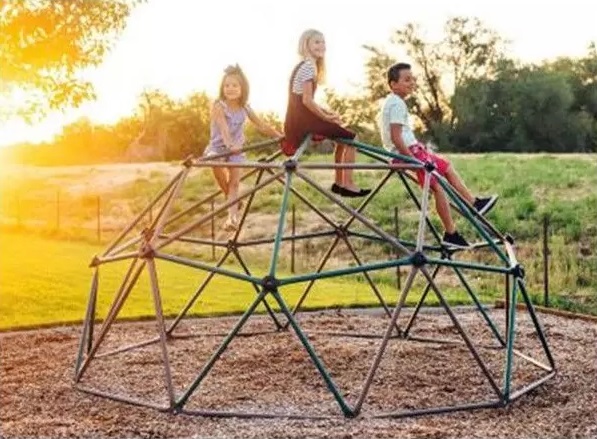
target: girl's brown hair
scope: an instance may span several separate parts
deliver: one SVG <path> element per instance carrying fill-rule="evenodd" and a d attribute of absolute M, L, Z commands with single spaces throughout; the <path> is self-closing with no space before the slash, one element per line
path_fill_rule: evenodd
<path fill-rule="evenodd" d="M 244 73 L 240 67 L 237 64 L 233 66 L 228 66 L 224 71 L 224 75 L 220 83 L 219 96 L 220 101 L 225 99 L 224 92 L 224 83 L 226 79 L 230 76 L 235 76 L 238 80 L 241 86 L 241 90 L 240 105 L 244 107 L 247 104 L 250 90 L 248 81 Z"/>

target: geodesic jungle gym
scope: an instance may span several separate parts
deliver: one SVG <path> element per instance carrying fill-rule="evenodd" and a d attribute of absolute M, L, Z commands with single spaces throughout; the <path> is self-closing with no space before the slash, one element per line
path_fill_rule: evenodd
<path fill-rule="evenodd" d="M 490 221 L 477 213 L 435 169 L 433 165 L 358 141 L 340 140 L 356 148 L 363 160 L 353 164 L 317 163 L 305 152 L 314 145 L 308 137 L 292 157 L 283 156 L 274 140 L 246 146 L 243 151 L 256 158 L 243 163 L 226 163 L 219 160 L 227 155 L 187 158 L 171 180 L 90 265 L 93 272 L 75 368 L 75 388 L 102 397 L 172 413 L 206 416 L 329 418 L 334 417 L 404 417 L 505 406 L 542 385 L 557 371 L 542 327 L 525 286 L 525 272 L 516 255 L 514 238 L 497 230 Z M 338 312 L 308 312 L 305 306 L 318 283 L 341 281 L 348 276 L 359 276 L 358 287 L 347 288 L 347 296 L 356 288 L 368 295 L 378 311 L 375 325 L 368 325 L 355 310 L 351 325 L 316 332 L 310 325 L 320 319 L 328 321 Z M 452 208 L 478 239 L 467 250 L 446 248 L 430 215 L 430 182 L 433 175 L 449 197 Z M 401 190 L 417 212 L 416 230 L 398 236 L 367 213 L 383 190 Z M 180 206 L 181 193 L 193 178 L 218 166 L 241 167 L 243 188 L 236 199 L 226 200 L 221 190 L 199 194 L 190 205 Z M 341 168 L 381 175 L 371 193 L 358 200 L 340 198 L 323 186 L 322 178 Z M 152 336 L 139 340 L 132 331 L 111 342 L 121 311 L 129 300 L 148 301 L 155 313 L 146 324 Z M 283 247 L 308 240 L 327 242 L 314 268 L 291 274 L 281 263 Z M 167 318 L 163 309 L 171 288 L 177 288 L 177 279 L 168 278 L 165 265 L 183 266 L 188 279 L 196 280 L 197 287 L 186 295 L 174 318 Z M 250 299 L 231 316 L 199 318 L 206 293 L 215 298 L 232 297 L 240 291 L 250 292 Z M 275 194 L 276 228 L 257 238 L 244 238 L 245 232 L 259 225 L 257 198 L 263 193 Z M 506 306 L 498 314 L 484 304 L 470 281 L 480 274 L 492 276 Z M 238 230 L 214 239 L 203 231 L 236 202 L 241 212 Z M 236 398 L 218 390 L 219 362 L 233 361 L 221 380 L 252 389 L 247 396 Z M 444 319 L 441 329 L 421 335 L 416 332 L 418 321 L 425 318 L 428 301 L 434 302 L 434 313 Z M 398 270 L 407 274 L 399 289 L 383 293 L 375 275 Z M 98 305 L 105 279 L 102 274 L 115 263 L 124 267 L 115 287 L 106 278 L 108 307 Z M 449 295 L 456 289 L 477 320 L 473 326 L 465 324 Z M 214 322 L 223 319 L 232 323 L 224 333 L 213 334 L 208 323 L 193 331 L 184 330 L 185 322 Z M 243 362 L 262 357 L 264 361 L 243 368 L 240 354 L 231 353 L 232 344 L 240 349 L 253 343 L 258 347 Z M 291 203 L 300 203 L 308 215 L 291 231 L 288 218 Z M 387 406 L 375 397 L 374 388 L 396 386 L 395 402 Z M 114 373 L 125 380 L 103 389 L 93 384 L 93 377 Z M 252 249 L 268 258 L 269 266 L 254 268 L 246 252 Z M 378 245 L 391 250 L 382 258 L 360 253 L 360 249 Z M 402 404 L 400 389 L 422 390 L 423 397 Z M 196 249 L 215 247 L 219 256 L 212 263 Z M 471 400 L 451 400 L 456 388 L 468 388 Z M 425 169 L 425 182 L 422 188 L 414 184 L 413 171 Z M 351 263 L 334 264 L 333 252 L 340 249 Z M 144 278 L 148 284 L 145 293 L 133 298 L 131 293 Z M 420 366 L 413 366 L 415 359 L 426 368 L 438 367 L 431 375 L 419 376 Z M 298 402 L 286 403 L 281 396 L 291 386 Z M 434 382 L 450 372 L 450 382 L 437 391 Z M 527 331 L 522 335 L 517 331 L 521 314 L 528 320 Z M 248 321 L 259 318 L 261 331 L 250 332 Z M 536 341 L 537 348 L 528 354 L 523 345 L 527 339 Z M 521 382 L 514 379 L 515 370 L 531 370 Z M 153 352 L 151 362 L 142 361 L 141 352 Z M 407 355 L 394 346 L 413 346 Z M 275 385 L 280 390 L 275 398 L 267 394 Z M 458 382 L 468 371 L 476 377 Z M 126 381 L 136 382 L 139 388 L 132 391 Z M 349 357 L 341 357 L 350 346 L 355 346 Z M 177 371 L 178 366 L 187 369 L 184 379 Z M 467 256 L 478 253 L 484 256 L 473 261 Z M 335 348 L 320 349 L 323 340 Z M 486 334 L 482 340 L 476 339 L 481 330 Z"/>

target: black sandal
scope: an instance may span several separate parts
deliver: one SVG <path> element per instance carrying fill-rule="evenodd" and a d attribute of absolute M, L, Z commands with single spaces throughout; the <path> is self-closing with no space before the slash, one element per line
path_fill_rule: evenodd
<path fill-rule="evenodd" d="M 352 198 L 358 197 L 362 197 L 368 195 L 371 191 L 371 189 L 361 189 L 358 191 L 353 191 L 349 189 L 345 188 L 334 183 L 331 188 L 332 192 L 340 195 L 340 196 Z"/>

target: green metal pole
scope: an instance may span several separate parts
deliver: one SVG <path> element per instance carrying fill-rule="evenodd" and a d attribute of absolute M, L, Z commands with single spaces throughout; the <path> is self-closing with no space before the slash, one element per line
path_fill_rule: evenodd
<path fill-rule="evenodd" d="M 284 232 L 286 214 L 292 178 L 292 172 L 288 170 L 286 172 L 286 178 L 284 190 L 282 197 L 282 201 L 280 209 L 277 232 L 275 238 L 270 264 L 269 276 L 275 277 L 280 247 Z"/>
<path fill-rule="evenodd" d="M 288 277 L 290 278 L 284 278 L 279 280 L 279 285 L 286 285 L 308 281 L 340 276 L 351 274 L 360 273 L 368 271 L 372 271 L 412 264 L 412 256 L 408 256 L 400 259 L 389 261 L 366 264 L 361 266 L 336 269 L 317 273 L 313 273 Z"/>
<path fill-rule="evenodd" d="M 483 307 L 477 296 L 473 291 L 466 279 L 460 270 L 456 267 L 452 267 L 456 273 L 460 280 L 462 284 L 465 288 L 479 310 L 491 330 L 502 346 L 505 346 L 506 344 L 498 330 L 496 325 L 491 318 L 483 308 Z"/>
<path fill-rule="evenodd" d="M 547 342 L 543 328 L 542 328 L 531 300 L 526 290 L 526 287 L 522 279 L 516 279 L 514 283 L 518 283 L 519 288 L 522 296 L 526 304 L 527 308 L 538 334 L 542 346 L 550 364 L 551 368 L 555 370 L 555 362 L 552 355 Z"/>
<path fill-rule="evenodd" d="M 263 298 L 263 303 L 266 310 L 272 319 L 277 330 L 283 329 L 285 326 L 281 324 L 276 316 L 274 311 L 271 307 L 267 301 L 267 298 Z M 234 256 L 237 260 L 240 265 L 247 275 L 250 275 L 250 271 L 247 265 L 244 261 L 240 253 L 236 247 L 232 252 Z M 260 291 L 257 285 L 253 284 L 253 285 L 258 295 Z"/>
<path fill-rule="evenodd" d="M 351 145 L 355 147 L 359 150 L 370 152 L 383 156 L 391 158 L 398 159 L 406 163 L 416 165 L 420 165 L 417 167 L 423 167 L 421 161 L 410 156 L 408 156 L 397 153 L 390 152 L 382 148 L 349 139 L 339 139 L 342 143 Z"/>
<path fill-rule="evenodd" d="M 199 261 L 194 261 L 181 257 L 158 252 L 155 253 L 155 258 L 165 260 L 190 267 L 198 268 L 210 272 L 215 273 L 236 279 L 259 285 L 262 283 L 262 279 L 218 267 L 215 267 L 209 264 L 203 263 Z"/>
<path fill-rule="evenodd" d="M 328 388 L 331 392 L 338 403 L 343 413 L 347 417 L 353 417 L 353 411 L 348 404 L 340 392 L 329 373 L 326 369 L 321 360 L 308 340 L 308 339 L 297 322 L 283 299 L 277 290 L 272 291 L 272 295 L 278 303 L 282 312 L 284 313 L 300 341 L 308 353 L 311 359 L 324 380 Z"/>
<path fill-rule="evenodd" d="M 337 234 L 334 239 L 331 243 L 316 269 L 315 273 L 320 273 L 325 265 L 329 257 L 337 245 L 340 240 L 340 238 Z M 298 311 L 302 305 L 314 284 L 315 284 L 316 279 L 311 279 L 296 303 L 292 311 L 292 314 L 295 315 Z M 286 330 L 288 326 L 288 321 L 285 326 Z"/>
<path fill-rule="evenodd" d="M 460 198 L 445 180 L 441 176 L 437 175 L 435 176 L 448 195 L 461 211 L 464 215 L 487 242 L 491 248 L 495 251 L 505 264 L 509 265 L 510 263 L 509 259 L 491 238 L 483 227 L 480 227 L 477 221 L 470 212 L 469 207 L 462 202 Z"/>
<path fill-rule="evenodd" d="M 435 282 L 425 267 L 421 267 L 421 271 L 431 285 L 431 287 L 457 330 L 467 346 L 470 352 L 488 380 L 489 383 L 499 399 L 502 400 L 503 395 L 484 361 L 483 361 L 474 345 L 457 318 L 444 296 L 435 283 Z"/>
<path fill-rule="evenodd" d="M 374 235 L 369 233 L 358 232 L 358 231 L 347 230 L 347 235 L 353 236 L 374 241 L 382 242 L 386 242 L 386 240 L 378 235 Z M 438 253 L 442 251 L 442 247 L 438 245 L 423 245 L 423 251 L 434 252 L 438 252 Z M 405 247 L 415 249 L 416 247 L 416 242 L 408 240 L 400 239 L 396 240 Z"/>
<path fill-rule="evenodd" d="M 191 298 L 190 298 L 166 331 L 167 334 L 170 335 L 179 323 L 185 316 L 208 285 L 213 277 L 214 277 L 217 272 L 211 271 L 202 282 Z M 226 261 L 231 252 L 230 250 L 226 250 L 224 254 L 220 258 L 215 267 L 218 268 Z"/>
<path fill-rule="evenodd" d="M 468 269 L 473 269 L 490 272 L 503 273 L 510 273 L 510 269 L 508 268 L 481 264 L 462 261 L 455 261 L 429 257 L 426 261 L 430 264 L 436 264 L 445 266 L 461 268 Z"/>
<path fill-rule="evenodd" d="M 175 408 L 181 408 L 207 375 L 211 369 L 236 335 L 242 328 L 245 323 L 252 314 L 268 292 L 266 289 L 261 292 L 245 312 L 208 361 L 204 366 L 195 380 L 191 384 L 179 399 L 175 403 Z"/>
<path fill-rule="evenodd" d="M 504 382 L 503 395 L 505 403 L 509 402 L 510 396 L 512 372 L 513 350 L 515 331 L 516 304 L 517 298 L 517 282 L 515 281 L 512 286 L 510 294 L 509 324 L 507 337 L 506 356 L 506 364 L 504 374 Z"/>
<path fill-rule="evenodd" d="M 320 193 L 336 205 L 342 208 L 346 212 L 356 219 L 369 229 L 373 231 L 385 239 L 399 251 L 407 255 L 411 255 L 413 253 L 401 244 L 398 241 L 395 237 L 385 231 L 349 205 L 323 188 L 318 182 L 309 176 L 298 171 L 297 170 L 296 174 Z M 373 193 L 373 192 L 369 194 L 368 199 Z"/>
<path fill-rule="evenodd" d="M 211 219 L 215 215 L 217 215 L 226 210 L 231 206 L 248 197 L 252 194 L 260 190 L 274 181 L 285 172 L 284 171 L 280 171 L 251 188 L 239 194 L 235 200 L 228 201 L 222 204 L 213 212 L 204 215 L 198 219 L 185 224 L 176 232 L 172 234 L 170 234 L 168 238 L 162 241 L 158 242 L 153 246 L 154 250 L 158 250 L 201 226 Z"/>
<path fill-rule="evenodd" d="M 309 146 L 311 143 L 312 137 L 309 133 L 305 138 L 295 153 L 292 157 L 291 160 L 296 161 L 298 161 Z"/>

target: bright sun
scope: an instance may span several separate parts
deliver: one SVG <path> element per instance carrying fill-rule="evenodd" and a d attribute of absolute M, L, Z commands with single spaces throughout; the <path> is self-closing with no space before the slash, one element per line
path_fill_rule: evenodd
<path fill-rule="evenodd" d="M 9 95 L 0 96 L 0 107 L 3 111 L 0 115 L 0 148 L 24 142 L 38 143 L 43 142 L 51 142 L 55 136 L 61 132 L 63 127 L 73 122 L 87 112 L 92 120 L 100 123 L 107 119 L 112 123 L 119 118 L 114 116 L 114 108 L 104 108 L 96 103 L 84 103 L 80 109 L 67 109 L 63 111 L 53 111 L 46 115 L 42 116 L 41 120 L 36 120 L 29 123 L 15 115 L 20 103 L 26 101 L 28 95 L 22 90 L 17 90 Z M 107 118 L 106 114 L 113 117 Z"/>
<path fill-rule="evenodd" d="M 6 121 L 0 122 L 0 147 L 11 145 L 22 142 L 28 142 L 37 143 L 45 141 L 50 141 L 56 134 L 60 132 L 64 123 L 63 118 L 58 116 L 50 117 L 43 121 L 38 123 L 30 124 L 18 119 L 13 119 Z"/>
<path fill-rule="evenodd" d="M 28 123 L 15 115 L 30 96 L 25 90 L 17 88 L 8 93 L 0 94 L 0 109 L 2 110 L 0 114 L 0 147 L 22 142 L 37 142 L 49 140 L 59 131 L 64 121 L 64 117 L 60 114 L 53 114 L 41 121 L 37 122 Z"/>

